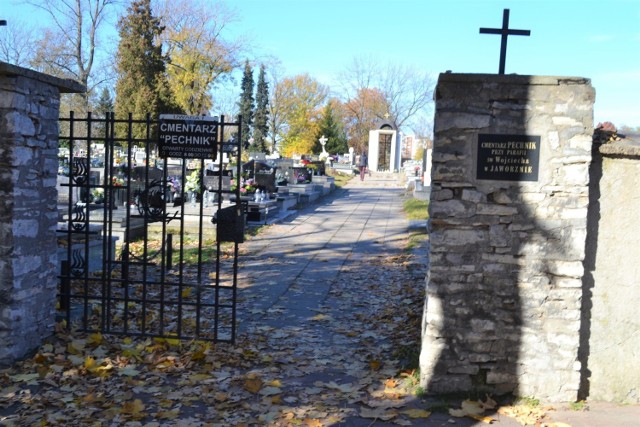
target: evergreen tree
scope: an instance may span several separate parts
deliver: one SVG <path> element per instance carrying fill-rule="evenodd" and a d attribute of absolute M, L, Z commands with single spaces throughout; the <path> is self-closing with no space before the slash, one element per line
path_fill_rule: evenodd
<path fill-rule="evenodd" d="M 178 112 L 177 108 L 172 101 L 166 76 L 165 67 L 167 59 L 162 53 L 162 47 L 157 41 L 163 30 L 159 19 L 153 16 L 151 8 L 150 0 L 134 0 L 127 10 L 127 14 L 121 18 L 118 24 L 120 38 L 116 64 L 118 75 L 116 86 L 116 97 L 115 110 L 117 118 L 126 118 L 129 112 L 133 114 L 134 119 L 144 119 L 147 113 L 151 114 L 151 119 L 157 119 L 159 114 Z M 133 127 L 133 138 L 143 138 L 147 135 L 143 125 Z M 119 129 L 118 134 L 122 136 L 124 130 Z"/>
<path fill-rule="evenodd" d="M 242 142 L 244 147 L 248 147 L 251 136 L 251 128 L 253 124 L 254 107 L 253 86 L 254 86 L 252 70 L 247 59 L 245 66 L 243 77 L 241 83 L 241 89 L 242 91 L 239 103 L 239 109 L 242 116 L 242 125 L 241 129 L 242 133 Z"/>
<path fill-rule="evenodd" d="M 100 96 L 96 103 L 95 102 L 94 112 L 100 115 L 100 117 L 104 117 L 105 113 L 114 111 L 114 101 L 111 94 L 107 88 L 103 88 Z"/>
<path fill-rule="evenodd" d="M 316 135 L 316 141 L 314 145 L 313 151 L 316 155 L 322 152 L 322 146 L 319 141 L 320 137 L 324 136 L 327 140 L 325 147 L 326 151 L 331 154 L 340 154 L 348 152 L 347 138 L 343 126 L 336 115 L 331 101 L 324 107 L 317 134 Z"/>
<path fill-rule="evenodd" d="M 114 102 L 110 92 L 107 88 L 103 88 L 100 96 L 94 103 L 93 110 L 95 119 L 104 120 L 106 116 L 106 113 L 114 112 Z M 104 122 L 97 122 L 94 127 L 95 131 L 93 135 L 102 136 L 106 133 L 106 126 Z"/>
<path fill-rule="evenodd" d="M 269 120 L 268 104 L 269 98 L 268 85 L 265 79 L 265 69 L 263 64 L 260 69 L 256 91 L 256 109 L 254 119 L 254 130 L 253 132 L 254 142 L 256 149 L 264 153 L 268 153 L 268 148 L 266 140 L 266 136 L 268 135 L 268 118 Z"/>

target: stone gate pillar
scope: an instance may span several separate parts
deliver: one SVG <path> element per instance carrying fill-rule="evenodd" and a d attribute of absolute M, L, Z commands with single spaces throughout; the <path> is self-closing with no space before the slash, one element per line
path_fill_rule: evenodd
<path fill-rule="evenodd" d="M 589 169 L 593 129 L 593 106 L 595 94 L 589 80 L 582 78 L 505 75 L 441 74 L 436 89 L 435 136 L 432 162 L 430 264 L 428 271 L 421 357 L 421 384 L 430 393 L 481 391 L 532 396 L 557 401 L 572 401 L 576 399 L 580 381 L 580 364 L 578 360 L 582 282 L 587 218 Z"/>
<path fill-rule="evenodd" d="M 72 81 L 59 79 L 23 68 L 0 62 L 0 364 L 7 364 L 26 355 L 40 344 L 42 339 L 52 334 L 55 316 L 57 278 L 56 273 L 57 251 L 56 228 L 58 217 L 56 183 L 58 163 L 58 118 L 61 92 L 82 92 L 85 88 Z"/>

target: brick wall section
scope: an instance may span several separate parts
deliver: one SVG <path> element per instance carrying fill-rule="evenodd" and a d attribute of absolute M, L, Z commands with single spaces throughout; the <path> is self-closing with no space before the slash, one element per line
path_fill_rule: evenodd
<path fill-rule="evenodd" d="M 430 257 L 420 362 L 422 385 L 431 393 L 465 392 L 479 390 L 500 393 L 508 392 L 557 401 L 575 400 L 580 380 L 578 356 L 583 265 L 585 246 L 589 171 L 593 125 L 592 110 L 595 94 L 588 79 L 578 78 L 497 75 L 441 74 L 436 90 L 435 132 L 432 171 Z M 477 134 L 539 135 L 541 139 L 539 176 L 537 182 L 476 180 Z"/>
<path fill-rule="evenodd" d="M 75 91 L 82 89 L 79 85 L 0 62 L 0 322 L 0 363 L 7 364 L 26 355 L 40 344 L 42 339 L 52 334 L 55 314 L 57 279 L 56 275 L 57 245 L 55 233 L 57 221 L 56 192 L 59 100 L 60 90 Z"/>

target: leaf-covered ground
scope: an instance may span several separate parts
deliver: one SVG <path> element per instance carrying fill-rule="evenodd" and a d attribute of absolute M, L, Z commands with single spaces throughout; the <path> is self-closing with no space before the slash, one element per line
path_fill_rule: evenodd
<path fill-rule="evenodd" d="M 0 425 L 152 426 L 156 425 L 267 426 L 313 426 L 364 425 L 384 421 L 399 425 L 420 425 L 430 413 L 415 400 L 417 359 L 424 289 L 424 260 L 415 259 L 419 255 L 399 251 L 394 254 L 382 253 L 342 271 L 316 315 L 303 322 L 282 327 L 268 326 L 270 317 L 277 322 L 283 314 L 277 307 L 267 310 L 258 321 L 243 325 L 243 332 L 234 345 L 158 339 L 136 339 L 72 332 L 62 329 L 32 357 L 0 372 Z M 249 312 L 252 308 L 252 297 L 240 292 L 239 312 Z"/>

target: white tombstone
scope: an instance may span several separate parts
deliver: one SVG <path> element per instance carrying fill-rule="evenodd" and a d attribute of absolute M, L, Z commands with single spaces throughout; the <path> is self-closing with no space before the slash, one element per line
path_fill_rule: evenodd
<path fill-rule="evenodd" d="M 323 134 L 321 138 L 319 138 L 319 141 L 322 147 L 322 153 L 320 154 L 328 154 L 325 149 L 325 146 L 328 140 Z"/>

